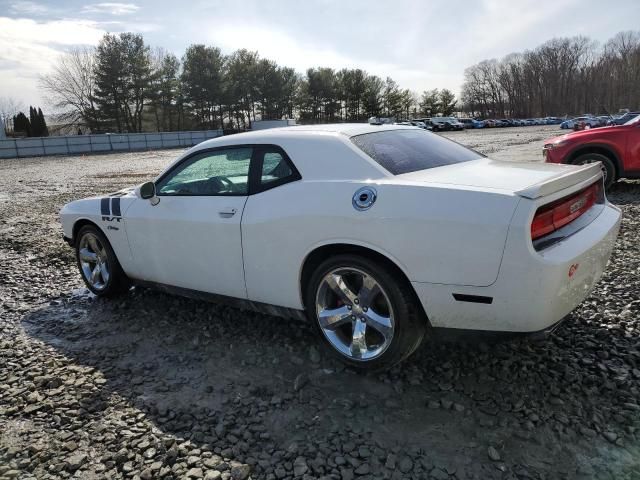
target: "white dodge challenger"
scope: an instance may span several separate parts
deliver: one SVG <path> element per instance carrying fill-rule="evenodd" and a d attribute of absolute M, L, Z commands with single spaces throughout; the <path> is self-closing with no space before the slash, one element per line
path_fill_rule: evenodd
<path fill-rule="evenodd" d="M 620 225 L 621 211 L 606 200 L 599 164 L 579 166 L 496 161 L 423 129 L 393 125 L 344 124 L 280 128 L 227 136 L 206 141 L 188 150 L 152 182 L 104 196 L 70 202 L 60 212 L 66 241 L 75 248 L 79 269 L 88 288 L 99 297 L 125 292 L 131 284 L 157 287 L 189 296 L 227 301 L 272 314 L 309 318 L 330 350 L 352 367 L 368 369 L 388 368 L 409 356 L 433 328 L 511 332 L 539 332 L 551 329 L 587 296 L 607 265 Z"/>

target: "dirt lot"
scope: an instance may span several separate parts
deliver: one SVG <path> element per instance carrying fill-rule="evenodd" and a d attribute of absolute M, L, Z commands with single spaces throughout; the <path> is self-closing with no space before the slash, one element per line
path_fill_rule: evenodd
<path fill-rule="evenodd" d="M 640 183 L 620 182 L 609 195 L 624 211 L 624 222 L 611 263 L 595 291 L 551 338 L 541 341 L 522 339 L 505 342 L 457 344 L 429 341 L 405 364 L 385 374 L 361 375 L 345 369 L 325 356 L 308 325 L 136 288 L 120 300 L 105 301 L 86 294 L 69 249 L 62 241 L 56 213 L 65 202 L 89 195 L 106 193 L 151 178 L 181 152 L 175 150 L 116 155 L 13 160 L 0 162 L 0 478 L 99 478 L 312 479 L 390 478 L 394 479 L 589 478 L 605 479 L 640 478 L 640 340 L 638 278 L 640 271 Z M 455 132 L 447 136 L 503 160 L 540 161 L 542 140 L 560 131 L 549 126 Z"/>

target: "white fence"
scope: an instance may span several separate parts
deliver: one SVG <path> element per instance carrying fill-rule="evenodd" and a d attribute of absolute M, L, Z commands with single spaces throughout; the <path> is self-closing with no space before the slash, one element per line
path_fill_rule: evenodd
<path fill-rule="evenodd" d="M 222 130 L 209 130 L 205 131 L 168 132 L 152 133 L 104 134 L 12 139 L 0 140 L 0 158 L 10 158 L 57 155 L 127 151 L 183 147 L 188 147 L 222 135 Z"/>

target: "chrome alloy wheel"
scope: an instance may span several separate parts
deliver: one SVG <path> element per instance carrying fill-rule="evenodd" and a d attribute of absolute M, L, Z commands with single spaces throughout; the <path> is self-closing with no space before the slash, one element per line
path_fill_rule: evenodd
<path fill-rule="evenodd" d="M 333 347 L 348 358 L 362 361 L 371 360 L 381 355 L 391 343 L 394 333 L 394 319 L 392 307 L 387 295 L 375 279 L 363 271 L 353 268 L 338 268 L 325 275 L 319 285 L 316 296 L 316 314 L 322 332 Z"/>
<path fill-rule="evenodd" d="M 79 260 L 83 276 L 88 283 L 96 290 L 103 290 L 109 281 L 110 273 L 107 254 L 105 247 L 101 243 L 99 238 L 92 233 L 88 232 L 81 237 L 79 247 Z"/>

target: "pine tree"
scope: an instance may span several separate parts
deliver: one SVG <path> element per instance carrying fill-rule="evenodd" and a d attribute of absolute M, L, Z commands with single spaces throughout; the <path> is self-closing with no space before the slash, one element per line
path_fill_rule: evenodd
<path fill-rule="evenodd" d="M 453 112 L 455 108 L 457 101 L 453 93 L 447 89 L 443 89 L 439 94 L 439 97 L 438 97 L 441 110 L 443 116 L 450 116 Z"/>
<path fill-rule="evenodd" d="M 19 112 L 17 116 L 14 117 L 14 133 L 21 133 L 28 137 L 31 136 L 32 131 L 31 130 L 31 125 L 29 120 L 23 112 Z"/>
<path fill-rule="evenodd" d="M 96 50 L 95 69 L 95 102 L 98 107 L 103 128 L 114 129 L 119 132 L 142 132 L 142 114 L 144 105 L 149 96 L 148 89 L 151 77 L 150 60 L 150 49 L 144 43 L 143 36 L 131 33 L 121 33 L 117 35 L 106 34 L 100 42 Z"/>
<path fill-rule="evenodd" d="M 44 117 L 43 113 L 40 107 L 38 109 L 38 115 L 40 132 L 40 136 L 45 137 L 49 136 L 49 133 L 45 118 Z"/>
<path fill-rule="evenodd" d="M 39 133 L 39 124 L 36 110 L 34 107 L 30 106 L 29 111 L 29 120 L 31 127 L 30 132 L 28 136 L 33 136 L 35 137 L 40 136 Z"/>

